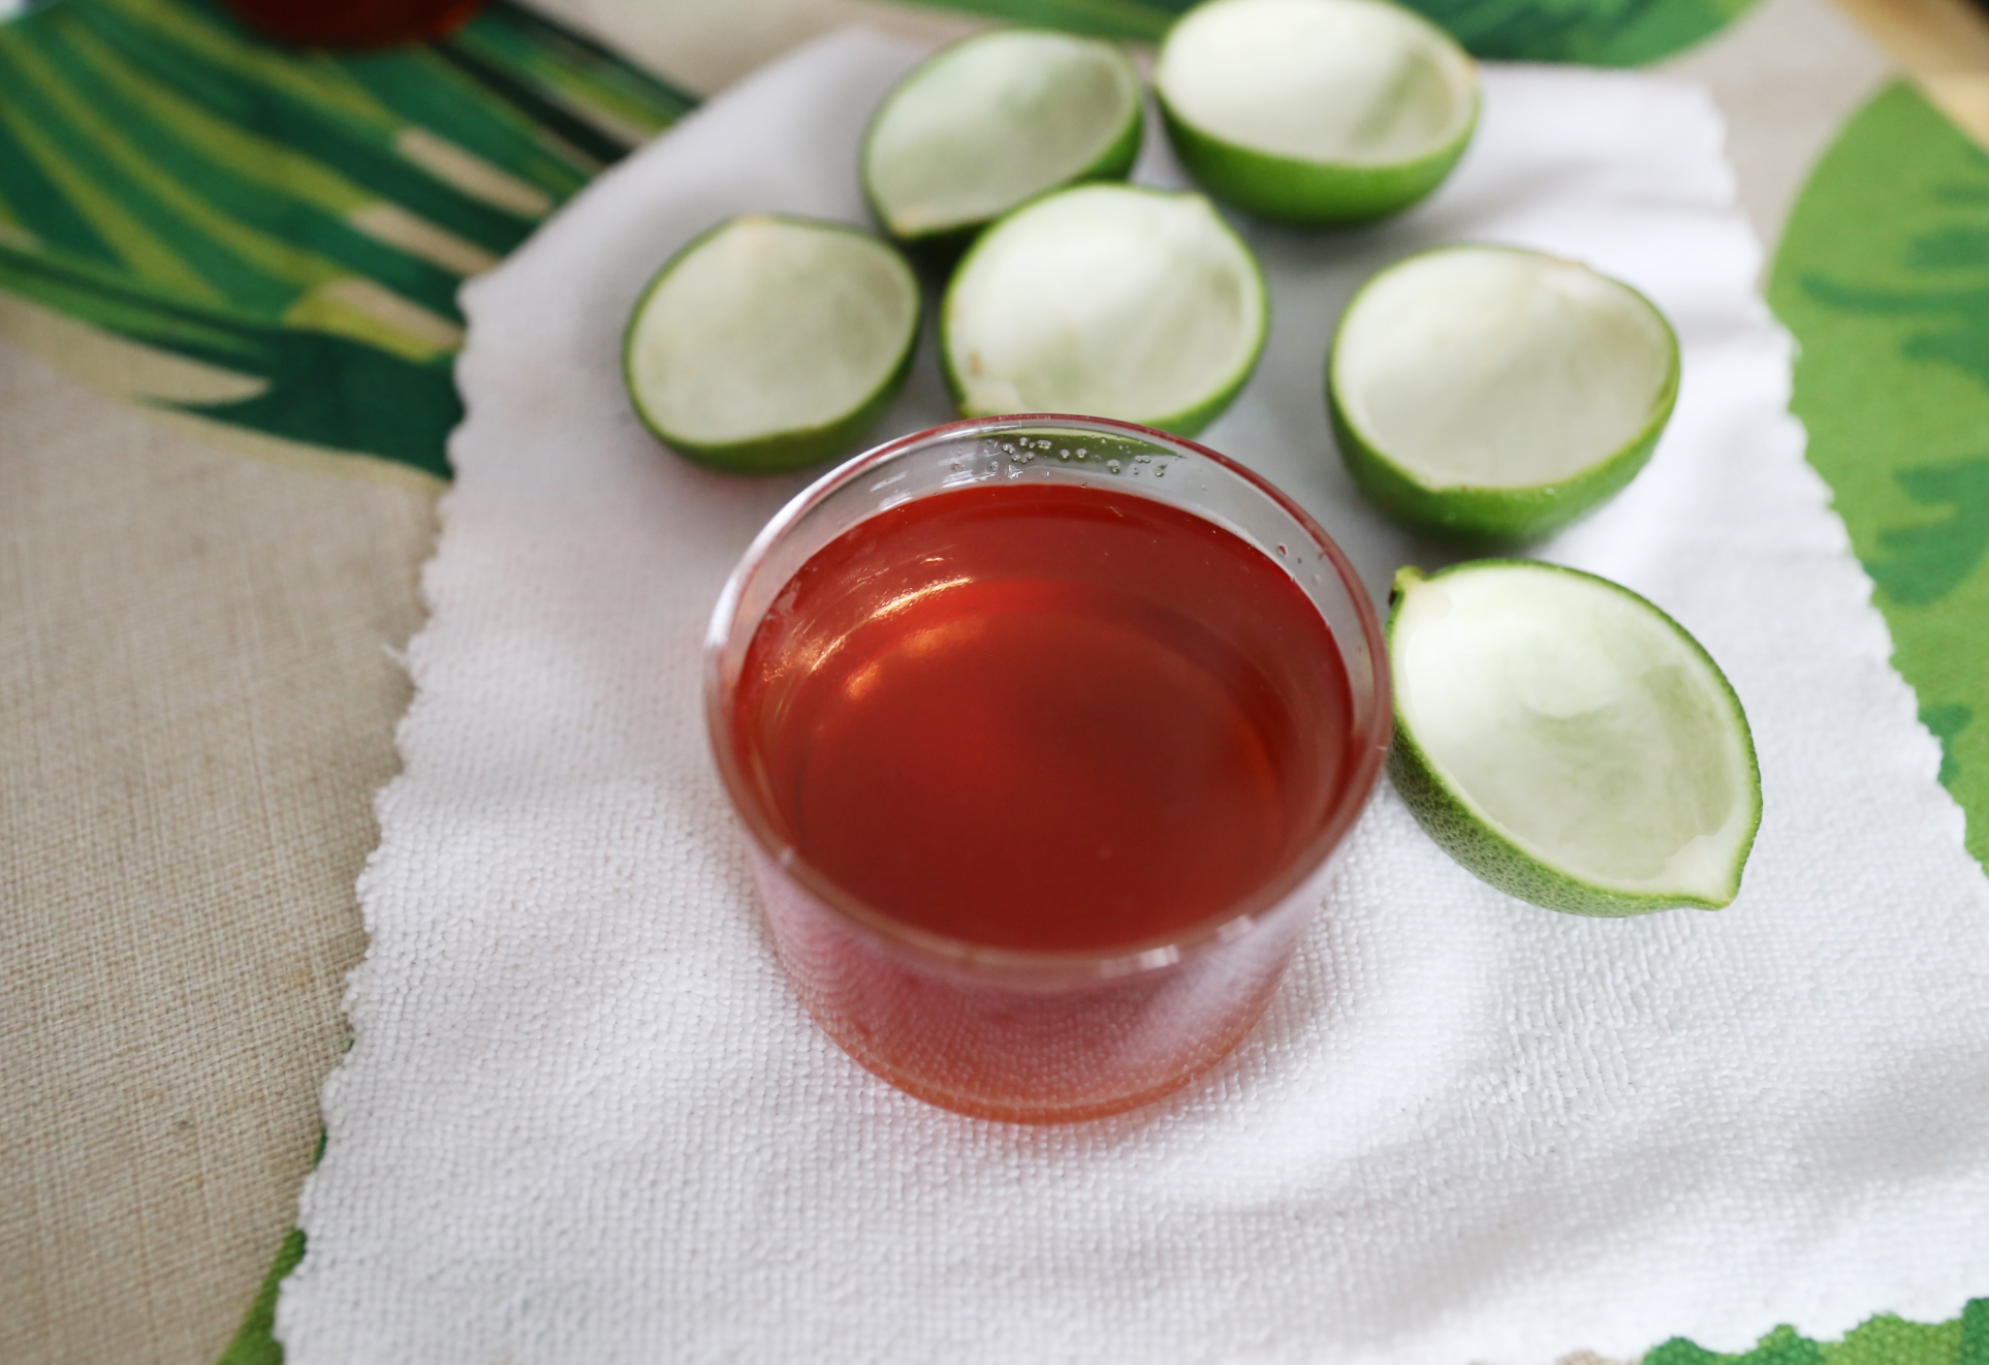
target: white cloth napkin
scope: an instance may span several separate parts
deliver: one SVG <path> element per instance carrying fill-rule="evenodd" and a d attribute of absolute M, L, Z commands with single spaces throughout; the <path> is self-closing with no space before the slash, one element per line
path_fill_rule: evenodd
<path fill-rule="evenodd" d="M 1879 1310 L 1942 1320 L 1989 1284 L 1989 898 L 1860 572 L 1787 412 L 1790 344 L 1753 292 L 1760 253 L 1734 203 L 1716 113 L 1701 92 L 1641 75 L 1488 67 L 1482 131 L 1455 178 L 1410 217 L 1358 234 L 1250 232 L 1273 281 L 1275 326 L 1260 373 L 1207 441 L 1281 482 L 1343 542 L 1378 593 L 1399 562 L 1437 560 L 1360 504 L 1331 450 L 1320 385 L 1326 340 L 1352 287 L 1388 259 L 1458 238 L 1528 243 L 1586 260 L 1648 292 L 1684 340 L 1684 392 L 1662 449 L 1629 492 L 1543 553 L 1623 581 L 1676 615 L 1727 669 L 1755 725 L 1767 810 L 1741 897 L 1728 911 L 1585 921 L 1504 899 L 1450 863 L 1384 787 L 1356 833 L 1342 875 L 1263 1026 L 1213 1075 L 1151 1111 L 1063 1130 L 1005 1127 L 928 1109 L 858 1069 L 811 1026 L 773 961 L 725 799 L 706 755 L 699 698 L 701 628 L 722 579 L 755 530 L 803 481 L 713 475 L 658 449 L 629 413 L 618 370 L 619 331 L 640 285 L 689 236 L 732 211 L 778 209 L 861 221 L 854 155 L 866 113 L 918 53 L 860 31 L 827 39 L 747 81 L 599 182 L 465 297 L 471 324 L 442 540 L 424 581 L 433 619 L 409 651 L 418 693 L 399 734 L 406 771 L 379 798 L 383 842 L 360 886 L 372 946 L 346 1000 L 356 1043 L 324 1092 L 330 1147 L 301 1199 L 309 1254 L 281 1294 L 277 1329 L 291 1363 L 652 1361 L 1545 1362 L 1578 1349 L 1630 1357 L 1677 1333 L 1733 1351 L 1782 1321 L 1830 1338 Z M 884 435 L 948 417 L 929 349 Z M 1150 140 L 1140 179 L 1181 183 L 1163 148 Z"/>

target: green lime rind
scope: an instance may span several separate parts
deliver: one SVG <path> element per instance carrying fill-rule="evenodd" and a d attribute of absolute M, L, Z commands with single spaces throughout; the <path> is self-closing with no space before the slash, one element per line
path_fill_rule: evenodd
<path fill-rule="evenodd" d="M 1169 93 L 1170 48 L 1198 16 L 1226 1 L 1207 0 L 1182 14 L 1171 27 L 1156 62 L 1154 88 L 1164 127 L 1180 161 L 1197 183 L 1215 197 L 1261 219 L 1299 227 L 1329 228 L 1359 225 L 1406 210 L 1430 194 L 1449 175 L 1469 145 L 1479 120 L 1481 101 L 1476 64 L 1446 31 L 1410 9 L 1387 7 L 1405 20 L 1429 47 L 1445 55 L 1444 68 L 1460 82 L 1468 107 L 1457 128 L 1445 139 L 1414 156 L 1395 161 L 1304 157 L 1249 144 L 1206 128 L 1181 107 L 1180 95 Z"/>
<path fill-rule="evenodd" d="M 671 437 L 643 414 L 644 425 L 655 435 L 684 457 L 715 469 L 733 473 L 766 474 L 787 472 L 830 460 L 856 449 L 884 416 L 900 392 L 911 369 L 915 351 L 915 338 L 883 385 L 872 398 L 840 420 L 819 426 L 772 435 L 760 440 L 730 444 L 701 444 Z"/>
<path fill-rule="evenodd" d="M 1249 365 L 1227 386 L 1203 402 L 1176 413 L 1144 420 L 1140 424 L 1174 435 L 1189 438 L 1198 436 L 1228 409 L 1251 376 L 1256 362 L 1254 355 Z M 1262 344 L 1260 340 L 1257 350 L 1261 354 Z"/>
<path fill-rule="evenodd" d="M 905 76 L 881 104 L 866 128 L 859 159 L 861 187 L 869 210 L 882 229 L 922 265 L 944 267 L 956 262 L 982 229 L 1011 210 L 1043 194 L 1089 181 L 1124 181 L 1130 174 L 1142 143 L 1145 121 L 1141 79 L 1129 58 L 1112 42 L 1048 30 L 999 29 L 962 40 L 927 59 Z M 993 211 L 964 213 L 938 223 L 907 223 L 878 188 L 877 162 L 880 131 L 905 94 L 944 71 L 963 54 L 1011 41 L 1018 37 L 1054 41 L 1113 72 L 1125 100 L 1116 125 L 1090 160 L 1075 168 L 1042 174 L 1034 184 Z"/>
<path fill-rule="evenodd" d="M 1397 165 L 1379 166 L 1305 161 L 1253 150 L 1201 131 L 1178 116 L 1161 92 L 1157 101 L 1170 141 L 1185 169 L 1211 195 L 1264 220 L 1300 227 L 1355 226 L 1404 211 L 1430 194 L 1447 177 L 1465 151 L 1478 121 L 1478 100 L 1474 90 L 1471 116 L 1455 141 L 1417 160 Z"/>
<path fill-rule="evenodd" d="M 936 287 L 943 285 L 977 239 L 998 219 L 1040 195 L 1020 201 L 1002 214 L 989 218 L 979 218 L 961 225 L 904 236 L 891 236 L 917 267 L 932 277 Z M 1135 163 L 1143 140 L 1144 117 L 1141 105 L 1135 101 L 1135 118 L 1093 165 L 1047 189 L 1047 194 L 1089 183 L 1113 183 L 1126 181 Z M 864 191 L 870 211 L 881 225 L 885 220 L 866 182 Z"/>
<path fill-rule="evenodd" d="M 1705 895 L 1673 890 L 1644 891 L 1603 884 L 1565 872 L 1499 829 L 1497 822 L 1464 792 L 1419 742 L 1400 687 L 1394 695 L 1394 738 L 1387 765 L 1391 782 L 1424 832 L 1466 870 L 1504 893 L 1546 909 L 1593 917 L 1624 917 L 1675 908 L 1721 909 L 1736 897 L 1762 815 L 1759 763 L 1744 710 L 1728 679 L 1696 639 L 1665 612 L 1641 596 L 1609 580 L 1567 567 L 1520 559 L 1480 559 L 1427 575 L 1412 566 L 1397 571 L 1385 631 L 1392 669 L 1399 679 L 1403 674 L 1397 636 L 1407 598 L 1419 585 L 1488 568 L 1520 568 L 1581 579 L 1631 600 L 1691 649 L 1716 683 L 1724 714 L 1732 725 L 1744 767 L 1743 782 L 1749 804 L 1724 885 L 1717 894 Z"/>
<path fill-rule="evenodd" d="M 1352 317 L 1366 294 L 1387 274 L 1431 256 L 1454 251 L 1503 251 L 1526 255 L 1544 255 L 1511 246 L 1445 246 L 1402 259 L 1369 279 L 1349 302 L 1328 353 L 1325 367 L 1328 414 L 1338 450 L 1355 485 L 1378 511 L 1395 523 L 1435 539 L 1474 547 L 1497 548 L 1539 539 L 1588 515 L 1628 486 L 1648 462 L 1675 409 L 1682 374 L 1680 345 L 1667 317 L 1645 295 L 1620 281 L 1601 276 L 1641 304 L 1657 324 L 1666 343 L 1665 374 L 1643 426 L 1632 439 L 1566 478 L 1524 487 L 1431 483 L 1384 450 L 1377 439 L 1361 429 L 1349 415 L 1336 368 L 1347 318 Z"/>
<path fill-rule="evenodd" d="M 902 254 L 874 234 L 848 224 L 781 214 L 751 214 L 725 219 L 689 241 L 650 279 L 633 307 L 623 335 L 622 358 L 624 383 L 638 418 L 653 435 L 687 459 L 727 472 L 756 474 L 785 472 L 818 463 L 854 449 L 883 416 L 900 392 L 912 368 L 920 326 L 918 277 Z M 672 430 L 645 399 L 635 364 L 637 339 L 652 299 L 677 268 L 718 235 L 751 220 L 773 221 L 820 231 L 842 233 L 871 245 L 902 272 L 912 301 L 905 337 L 889 370 L 862 400 L 831 420 L 803 427 L 779 430 L 743 440 L 720 442 L 702 441 Z"/>
<path fill-rule="evenodd" d="M 959 225 L 900 236 L 892 232 L 893 239 L 919 265 L 944 270 L 959 262 L 973 242 L 996 220 L 1037 196 L 1032 195 L 994 216 L 978 218 Z M 1049 193 L 1086 183 L 1126 181 L 1132 170 L 1143 140 L 1144 117 L 1140 104 L 1134 104 L 1134 118 L 1096 162 L 1043 191 Z M 886 221 L 867 184 L 864 191 L 869 209 L 881 225 Z"/>
<path fill-rule="evenodd" d="M 1329 410 L 1335 439 L 1356 487 L 1386 518 L 1430 537 L 1461 544 L 1499 546 L 1539 539 L 1585 516 L 1624 489 L 1645 466 L 1662 433 L 1665 422 L 1659 420 L 1639 438 L 1572 479 L 1524 488 L 1430 488 L 1387 458 L 1349 424 L 1336 398 L 1329 393 Z"/>
<path fill-rule="evenodd" d="M 1132 413 L 1120 410 L 1095 411 L 1080 405 L 1027 405 L 1013 409 L 974 403 L 954 351 L 961 328 L 958 299 L 978 257 L 998 243 L 998 235 L 1053 200 L 1098 187 L 1076 186 L 1054 191 L 1023 204 L 993 224 L 976 239 L 949 282 L 939 312 L 941 371 L 958 412 L 964 417 L 999 416 L 1011 411 L 1062 410 L 1129 421 L 1182 437 L 1197 436 L 1229 407 L 1253 374 L 1269 337 L 1270 289 L 1262 265 L 1247 243 L 1216 213 L 1205 197 L 1190 191 L 1169 191 L 1134 185 L 1112 186 L 1118 192 L 1166 200 L 1198 202 L 1207 209 L 1212 223 L 1235 248 L 1238 257 L 1247 267 L 1249 285 L 1256 299 L 1257 324 L 1245 354 L 1220 386 L 1180 407 L 1159 413 Z"/>

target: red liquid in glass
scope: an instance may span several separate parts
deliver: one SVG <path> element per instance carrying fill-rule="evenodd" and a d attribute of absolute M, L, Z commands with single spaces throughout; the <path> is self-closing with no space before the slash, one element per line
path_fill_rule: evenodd
<path fill-rule="evenodd" d="M 447 36 L 481 9 L 484 0 L 227 0 L 231 8 L 248 25 L 267 36 L 296 46 L 363 49 Z"/>
<path fill-rule="evenodd" d="M 1228 530 L 1170 504 L 1094 486 L 982 486 L 919 498 L 867 519 L 816 553 L 790 582 L 752 639 L 734 712 L 738 753 L 776 828 L 826 878 L 889 918 L 971 944 L 1023 951 L 1097 952 L 1181 937 L 1235 909 L 1280 877 L 1317 837 L 1347 778 L 1351 704 L 1343 662 L 1318 611 L 1278 563 Z"/>

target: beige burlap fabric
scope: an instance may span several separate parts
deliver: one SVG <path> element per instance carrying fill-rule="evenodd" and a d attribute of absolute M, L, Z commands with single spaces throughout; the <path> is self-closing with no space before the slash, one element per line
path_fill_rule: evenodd
<path fill-rule="evenodd" d="M 211 1362 L 226 1345 L 286 1229 L 317 1133 L 317 1086 L 344 1046 L 338 1003 L 344 975 L 364 951 L 352 883 L 374 841 L 370 796 L 395 770 L 391 727 L 408 699 L 407 681 L 391 655 L 419 623 L 415 574 L 431 543 L 433 488 L 409 475 L 352 476 L 235 453 L 94 394 L 13 343 L 0 342 L 0 1034 L 0 1359 L 9 1362 Z"/>
<path fill-rule="evenodd" d="M 92 390 L 120 390 L 116 366 L 146 362 L 11 304 L 0 308 L 0 1058 L 0 1363 L 145 1362 L 209 1365 L 230 1339 L 284 1233 L 316 1138 L 318 1089 L 345 1042 L 338 1006 L 343 977 L 364 949 L 351 887 L 375 839 L 370 798 L 396 767 L 391 735 L 408 693 L 393 653 L 420 623 L 417 574 L 430 546 L 435 485 L 367 462 L 310 457 L 141 414 Z M 1764 0 L 1756 13 L 1675 67 L 1712 85 L 1730 117 L 1743 199 L 1771 242 L 1815 153 L 1883 74 L 1884 61 L 1820 0 Z M 785 48 L 855 17 L 932 40 L 965 31 L 959 18 L 831 0 L 556 0 L 547 7 L 696 90 L 710 91 Z M 185 373 L 190 397 L 214 377 Z"/>

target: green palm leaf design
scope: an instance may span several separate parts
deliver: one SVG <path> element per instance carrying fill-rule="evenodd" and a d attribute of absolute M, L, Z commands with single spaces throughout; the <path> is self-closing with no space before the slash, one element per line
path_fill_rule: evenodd
<path fill-rule="evenodd" d="M 1645 1356 L 1643 1365 L 1989 1365 L 1989 1298 L 1970 1300 L 1959 1319 L 1937 1324 L 1916 1324 L 1888 1314 L 1875 1316 L 1835 1343 L 1811 1341 L 1787 1326 L 1776 1328 L 1749 1351 L 1730 1355 L 1716 1354 L 1680 1337 L 1665 1343 Z"/>
<path fill-rule="evenodd" d="M 1974 720 L 1974 708 L 1964 703 L 1948 703 L 1922 707 L 1919 714 L 1922 722 L 1941 744 L 1943 756 L 1937 779 L 1951 790 L 1959 773 L 1959 766 L 1954 756 L 1954 748 L 1957 738 Z"/>
<path fill-rule="evenodd" d="M 1753 0 L 1405 0 L 1411 6 L 1452 31 L 1469 50 L 1482 57 L 1540 61 L 1571 61 L 1620 66 L 1638 65 L 1668 56 L 1709 36 L 1750 6 Z M 1024 24 L 1137 41 L 1154 41 L 1193 0 L 911 0 Z"/>
<path fill-rule="evenodd" d="M 1819 164 L 1796 207 L 1774 265 L 1769 301 L 1800 342 L 1792 407 L 1810 430 L 1810 460 L 1831 486 L 1855 549 L 1871 575 L 1895 644 L 1894 662 L 1920 697 L 1922 718 L 1943 744 L 1941 777 L 1967 813 L 1967 846 L 1989 862 L 1989 728 L 1972 722 L 1989 711 L 1989 647 L 1979 627 L 1989 609 L 1989 156 L 1949 125 L 1910 85 L 1887 88 L 1850 122 Z"/>
<path fill-rule="evenodd" d="M 113 273 L 0 246 L 0 288 L 90 322 L 112 333 L 261 383 L 254 395 L 229 401 L 202 403 L 151 400 L 188 414 L 300 443 L 371 455 L 447 478 L 443 442 L 461 416 L 446 354 L 432 347 L 426 357 L 411 356 L 397 338 L 372 339 L 317 327 L 292 327 L 248 321 L 243 313 L 169 300 L 158 292 L 134 288 Z"/>
<path fill-rule="evenodd" d="M 271 438 L 384 459 L 445 477 L 444 439 L 461 415 L 448 362 L 462 335 L 455 294 L 463 278 L 497 262 L 593 175 L 693 107 L 691 98 L 507 0 L 497 0 L 459 34 L 436 43 L 350 56 L 292 51 L 258 40 L 212 0 L 62 0 L 0 29 L 0 294 L 240 381 L 224 401 L 118 389 L 120 368 L 73 355 L 59 357 L 123 396 Z"/>
<path fill-rule="evenodd" d="M 1894 600 L 1906 606 L 1927 606 L 1944 600 L 1967 581 L 1989 552 L 1989 458 L 1972 458 L 1944 464 L 1899 469 L 1893 477 L 1913 502 L 1945 511 L 1939 520 L 1879 530 L 1877 543 L 1885 553 L 1868 564 L 1875 582 Z"/>

